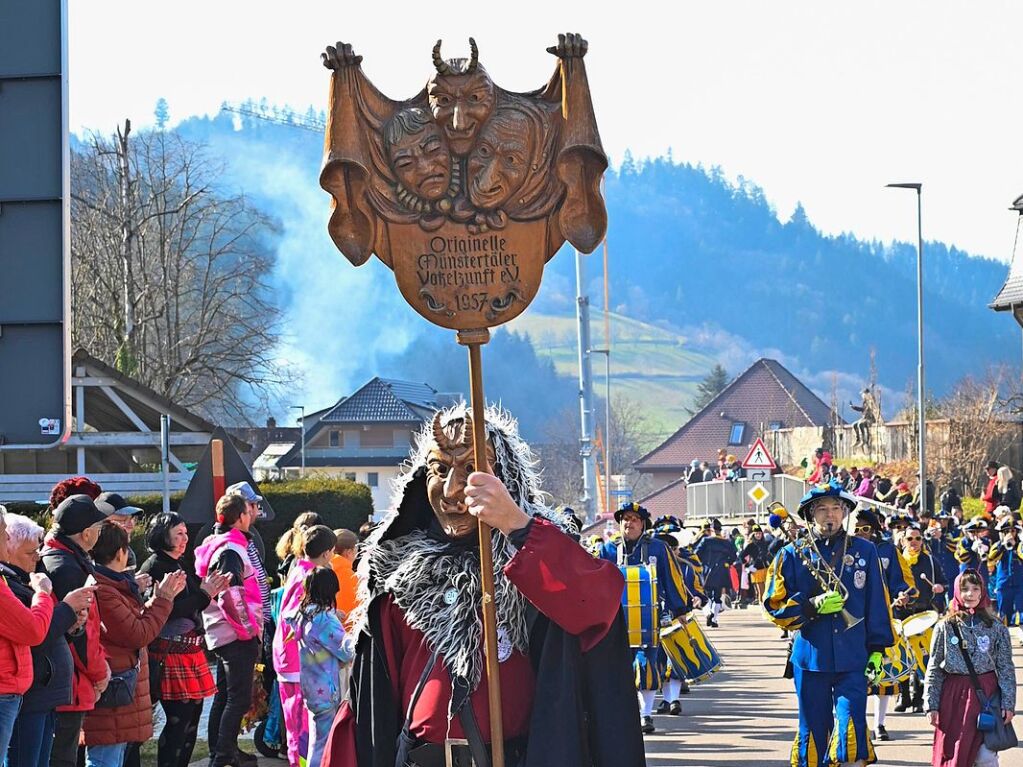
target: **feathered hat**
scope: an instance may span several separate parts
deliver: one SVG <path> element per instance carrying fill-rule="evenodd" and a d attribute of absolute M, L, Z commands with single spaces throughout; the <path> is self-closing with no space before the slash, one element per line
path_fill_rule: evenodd
<path fill-rule="evenodd" d="M 833 479 L 828 482 L 819 484 L 811 488 L 800 501 L 797 512 L 803 519 L 809 519 L 809 511 L 813 503 L 823 498 L 836 498 L 842 501 L 850 512 L 854 510 L 860 500 L 846 491 L 840 483 Z"/>

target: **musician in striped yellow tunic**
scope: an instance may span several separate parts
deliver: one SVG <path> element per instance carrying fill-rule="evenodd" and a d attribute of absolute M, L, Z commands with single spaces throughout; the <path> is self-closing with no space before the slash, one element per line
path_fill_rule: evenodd
<path fill-rule="evenodd" d="M 699 608 L 706 598 L 697 572 L 698 564 L 694 566 L 691 560 L 696 558 L 687 549 L 684 554 L 675 535 L 683 530 L 681 521 L 674 517 L 663 517 L 658 520 L 651 533 L 665 544 L 670 555 L 671 575 L 677 589 L 686 600 L 686 613 Z M 686 679 L 677 666 L 670 662 L 667 652 L 662 644 L 658 654 L 659 668 L 662 679 L 662 700 L 657 709 L 658 714 L 681 715 L 680 695 L 690 693 Z M 670 617 L 665 613 L 661 620 L 662 626 L 671 623 Z"/>
<path fill-rule="evenodd" d="M 649 511 L 638 504 L 627 503 L 615 512 L 615 521 L 621 525 L 622 538 L 619 543 L 607 542 L 601 550 L 601 558 L 614 562 L 621 568 L 650 566 L 656 576 L 656 605 L 663 608 L 670 617 L 682 616 L 689 609 L 684 586 L 679 575 L 679 568 L 664 543 L 649 534 L 651 520 Z M 662 684 L 658 660 L 659 618 L 654 615 L 649 617 L 652 624 L 647 645 L 637 646 L 633 640 L 633 664 L 640 705 L 643 734 L 653 733 L 655 729 L 652 716 L 656 693 Z M 627 594 L 629 590 L 629 576 L 627 575 Z M 631 623 L 628 628 L 633 633 Z"/>

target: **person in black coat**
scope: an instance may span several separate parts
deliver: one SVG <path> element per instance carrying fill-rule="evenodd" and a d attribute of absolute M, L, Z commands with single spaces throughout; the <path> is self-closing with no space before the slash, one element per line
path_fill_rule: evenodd
<path fill-rule="evenodd" d="M 756 593 L 756 603 L 762 602 L 767 569 L 772 559 L 768 542 L 765 538 L 763 530 L 759 524 L 754 524 L 750 530 L 750 537 L 739 556 L 742 563 L 753 571 L 750 575 L 750 582 Z"/>
<path fill-rule="evenodd" d="M 51 579 L 54 595 L 60 600 L 73 591 L 87 585 L 94 572 L 94 566 L 88 553 L 95 544 L 106 518 L 88 495 L 79 494 L 66 497 L 54 510 L 54 527 L 44 540 L 41 552 L 41 568 Z M 81 730 L 85 712 L 92 709 L 110 680 L 111 672 L 100 642 L 100 616 L 94 605 L 89 611 L 82 630 L 66 636 L 75 660 L 71 705 L 57 713 L 51 757 L 51 767 L 76 767 Z"/>
<path fill-rule="evenodd" d="M 56 605 L 48 631 L 42 643 L 32 648 L 33 679 L 31 687 L 26 691 L 14 728 L 7 757 L 8 767 L 33 767 L 49 763 L 57 706 L 70 704 L 72 699 L 73 657 L 64 635 L 80 629 L 93 599 L 94 585 L 71 591 Z M 31 605 L 34 592 L 30 584 L 29 575 L 36 571 L 39 560 L 39 548 L 45 531 L 31 519 L 18 514 L 4 514 L 9 539 L 7 561 L 0 563 L 0 572 L 17 598 L 27 606 Z"/>
<path fill-rule="evenodd" d="M 731 587 L 731 577 L 730 568 L 736 563 L 737 553 L 735 546 L 730 540 L 721 537 L 722 526 L 718 519 L 711 520 L 710 532 L 701 539 L 693 552 L 700 561 L 703 569 L 704 585 L 708 600 L 705 610 L 707 627 L 718 627 L 717 617 L 722 610 L 722 593 Z"/>
<path fill-rule="evenodd" d="M 214 694 L 216 688 L 207 664 L 202 642 L 202 612 L 214 597 L 228 585 L 231 577 L 214 571 L 201 581 L 192 568 L 182 560 L 188 545 L 187 525 L 177 513 L 162 513 L 152 518 L 147 531 L 146 544 L 152 555 L 142 565 L 140 572 L 149 574 L 155 583 L 160 583 L 167 574 L 183 571 L 186 577 L 186 587 L 175 597 L 169 617 L 158 637 L 149 647 L 151 691 L 152 699 L 160 701 L 166 716 L 166 724 L 158 740 L 157 767 L 186 767 L 190 763 L 198 731 L 204 700 Z"/>

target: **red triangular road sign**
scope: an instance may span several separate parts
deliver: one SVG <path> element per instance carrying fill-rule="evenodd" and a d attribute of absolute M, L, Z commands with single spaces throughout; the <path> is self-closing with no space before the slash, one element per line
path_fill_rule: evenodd
<path fill-rule="evenodd" d="M 777 468 L 776 464 L 766 447 L 762 439 L 758 437 L 747 454 L 741 465 L 745 469 L 768 469 L 773 470 Z"/>

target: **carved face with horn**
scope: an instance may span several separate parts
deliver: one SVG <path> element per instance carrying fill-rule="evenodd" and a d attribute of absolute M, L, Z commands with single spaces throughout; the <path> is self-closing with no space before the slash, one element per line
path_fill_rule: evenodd
<path fill-rule="evenodd" d="M 468 476 L 477 469 L 474 464 L 472 421 L 468 414 L 464 419 L 454 419 L 442 426 L 440 412 L 434 415 L 432 426 L 434 444 L 430 451 L 427 464 L 427 491 L 430 503 L 444 533 L 451 538 L 462 538 L 475 534 L 478 528 L 476 519 L 468 513 L 464 493 Z M 487 455 L 492 466 L 495 462 L 493 447 L 488 442 Z"/>
<path fill-rule="evenodd" d="M 467 155 L 472 148 L 480 129 L 490 116 L 495 104 L 495 91 L 494 84 L 485 70 L 478 62 L 478 51 L 475 41 L 470 37 L 471 58 L 444 60 L 441 56 L 441 41 L 438 40 L 433 50 L 433 62 L 437 71 L 427 83 L 427 92 L 430 108 L 437 123 L 441 126 L 453 154 L 460 157 Z"/>

